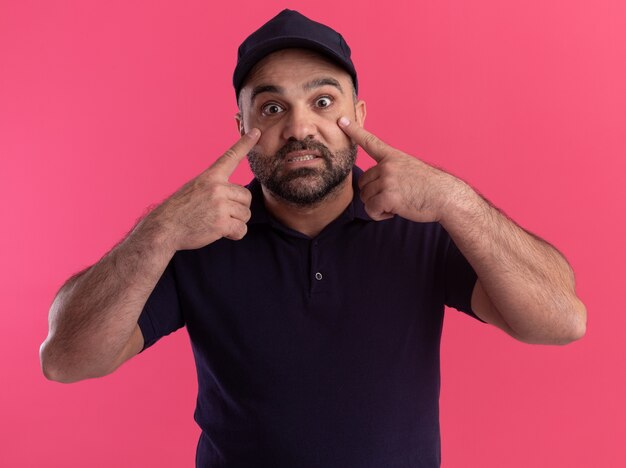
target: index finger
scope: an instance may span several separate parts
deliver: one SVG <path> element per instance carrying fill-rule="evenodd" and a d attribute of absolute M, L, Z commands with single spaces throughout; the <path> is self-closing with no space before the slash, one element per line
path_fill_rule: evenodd
<path fill-rule="evenodd" d="M 228 179 L 242 160 L 254 146 L 258 141 L 261 133 L 259 129 L 253 128 L 245 134 L 230 148 L 211 165 L 211 172 L 218 174 Z"/>
<path fill-rule="evenodd" d="M 383 158 L 389 154 L 390 147 L 380 139 L 357 124 L 352 122 L 346 117 L 341 117 L 338 122 L 338 124 L 342 130 L 360 146 L 364 149 L 369 156 L 373 158 L 376 162 L 380 162 Z"/>

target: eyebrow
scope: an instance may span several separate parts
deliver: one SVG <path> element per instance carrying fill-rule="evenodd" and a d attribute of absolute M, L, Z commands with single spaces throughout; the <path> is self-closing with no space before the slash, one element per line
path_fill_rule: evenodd
<path fill-rule="evenodd" d="M 257 95 L 268 92 L 270 93 L 283 94 L 284 92 L 284 88 L 273 85 L 261 85 L 255 87 L 252 91 L 250 101 L 251 105 L 252 105 Z"/>
<path fill-rule="evenodd" d="M 328 85 L 336 87 L 343 95 L 343 90 L 340 84 L 336 79 L 327 77 L 328 78 L 322 78 L 313 80 L 305 84 L 303 88 L 306 92 L 316 88 L 321 87 Z"/>
<path fill-rule="evenodd" d="M 335 78 L 326 77 L 315 79 L 306 83 L 302 87 L 303 90 L 308 91 L 321 87 L 330 85 L 336 87 L 343 95 L 344 93 L 342 86 Z M 261 85 L 254 87 L 251 94 L 250 103 L 252 105 L 255 99 L 259 94 L 267 92 L 269 93 L 284 94 L 285 90 L 282 87 L 274 85 Z"/>

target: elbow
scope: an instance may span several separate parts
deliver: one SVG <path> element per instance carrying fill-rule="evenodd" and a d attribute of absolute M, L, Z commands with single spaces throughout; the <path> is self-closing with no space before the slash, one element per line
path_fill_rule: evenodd
<path fill-rule="evenodd" d="M 39 351 L 40 364 L 42 372 L 44 376 L 47 380 L 65 383 L 67 379 L 60 373 L 58 368 L 53 363 L 51 348 L 50 342 L 48 338 L 41 345 Z"/>
<path fill-rule="evenodd" d="M 522 342 L 529 344 L 550 345 L 566 345 L 583 338 L 586 334 L 587 322 L 587 314 L 585 306 L 580 300 L 576 299 L 573 305 L 567 313 L 567 320 L 561 320 L 559 325 L 554 324 L 549 326 L 544 325 L 531 332 L 524 334 L 511 333 L 511 336 Z"/>
<path fill-rule="evenodd" d="M 574 308 L 573 318 L 572 322 L 573 322 L 571 333 L 570 342 L 576 341 L 581 339 L 585 336 L 587 327 L 587 311 L 585 306 L 583 302 L 576 298 Z"/>
<path fill-rule="evenodd" d="M 551 344 L 564 345 L 580 340 L 585 336 L 587 327 L 587 313 L 585 305 L 580 300 L 576 298 L 570 314 L 569 326 L 565 328 L 558 338 Z"/>
<path fill-rule="evenodd" d="M 92 377 L 97 377 L 94 375 L 82 375 L 74 370 L 71 365 L 63 364 L 61 359 L 59 359 L 58 354 L 49 338 L 44 341 L 40 347 L 39 353 L 41 370 L 45 378 L 51 381 L 68 384 L 80 381 Z"/>
<path fill-rule="evenodd" d="M 52 347 L 48 339 L 41 344 L 39 352 L 41 370 L 44 376 L 48 380 L 63 383 L 70 383 L 74 381 L 62 372 L 62 368 L 55 364 L 53 357 Z"/>

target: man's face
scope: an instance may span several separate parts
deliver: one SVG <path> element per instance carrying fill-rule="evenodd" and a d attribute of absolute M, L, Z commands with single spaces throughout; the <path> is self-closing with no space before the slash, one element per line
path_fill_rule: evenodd
<path fill-rule="evenodd" d="M 365 104 L 361 101 L 355 103 L 352 81 L 347 72 L 314 52 L 301 49 L 286 49 L 268 55 L 252 70 L 239 95 L 240 113 L 237 117 L 241 132 L 257 127 L 263 132 L 258 143 L 248 156 L 251 169 L 256 178 L 274 195 L 286 202 L 302 206 L 312 205 L 323 200 L 344 182 L 350 173 L 356 157 L 357 148 L 337 125 L 337 120 L 344 115 L 362 125 L 365 115 Z"/>

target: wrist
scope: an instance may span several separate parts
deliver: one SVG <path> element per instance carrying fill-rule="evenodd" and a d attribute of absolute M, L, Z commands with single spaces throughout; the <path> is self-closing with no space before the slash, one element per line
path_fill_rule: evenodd
<path fill-rule="evenodd" d="M 139 224 L 132 233 L 138 238 L 140 243 L 145 244 L 155 251 L 169 258 L 173 256 L 178 249 L 177 240 L 175 234 L 176 230 L 173 227 L 171 222 L 161 216 L 161 214 L 157 208 L 147 215 Z"/>
<path fill-rule="evenodd" d="M 447 195 L 441 209 L 439 220 L 440 224 L 449 232 L 456 227 L 470 224 L 474 225 L 478 217 L 485 213 L 484 206 L 485 202 L 475 190 L 468 184 L 461 180 L 451 176 L 455 181 L 448 186 L 446 193 Z"/>

